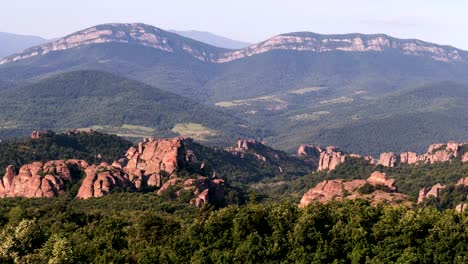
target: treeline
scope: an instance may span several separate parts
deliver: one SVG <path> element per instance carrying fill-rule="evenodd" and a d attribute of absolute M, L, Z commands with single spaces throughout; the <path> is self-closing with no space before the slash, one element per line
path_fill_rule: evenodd
<path fill-rule="evenodd" d="M 106 197 L 82 201 L 64 197 L 52 199 L 0 199 L 0 263 L 253 263 L 468 263 L 468 214 L 459 214 L 452 210 L 440 211 L 433 208 L 414 210 L 403 207 L 372 206 L 364 201 L 333 202 L 327 205 L 313 204 L 304 209 L 299 209 L 296 204 L 282 202 L 267 204 L 258 204 L 253 201 L 243 206 L 234 205 L 218 210 L 208 207 L 199 209 L 175 202 L 168 202 L 153 194 L 114 193 Z"/>
<path fill-rule="evenodd" d="M 5 168 L 9 165 L 13 165 L 18 168 L 23 165 L 37 161 L 45 161 L 61 159 L 83 159 L 90 163 L 111 162 L 123 156 L 132 143 L 118 136 L 96 132 L 90 133 L 84 132 L 77 134 L 65 135 L 67 134 L 59 134 L 49 131 L 40 138 L 36 139 L 27 138 L 6 140 L 0 144 L 0 175 L 5 174 Z"/>

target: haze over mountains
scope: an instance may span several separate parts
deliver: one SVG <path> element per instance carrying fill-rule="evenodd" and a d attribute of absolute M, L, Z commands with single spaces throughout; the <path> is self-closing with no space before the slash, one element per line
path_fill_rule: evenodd
<path fill-rule="evenodd" d="M 48 40 L 37 36 L 31 36 L 15 34 L 10 33 L 0 32 L 0 58 L 8 56 L 21 51 L 32 46 L 44 43 Z"/>
<path fill-rule="evenodd" d="M 351 151 L 375 154 L 384 150 L 404 151 L 408 146 L 421 151 L 427 144 L 435 141 L 468 140 L 467 113 L 468 52 L 456 48 L 429 43 L 418 40 L 401 40 L 383 34 L 369 35 L 358 34 L 322 35 L 306 32 L 283 34 L 245 48 L 232 50 L 216 47 L 144 24 L 107 24 L 92 27 L 0 60 L 0 88 L 11 90 L 6 92 L 19 94 L 26 81 L 30 91 L 41 91 L 41 80 L 64 72 L 90 70 L 103 71 L 133 79 L 200 103 L 237 119 L 251 131 L 256 131 L 252 136 L 267 140 L 272 145 L 287 150 L 292 150 L 302 143 L 317 143 L 343 145 Z M 130 124 L 131 118 L 113 124 L 112 116 L 103 116 L 87 124 L 100 127 L 129 125 L 142 125 L 158 132 L 164 122 Z M 8 110 L 20 102 L 5 99 L 1 106 Z M 24 116 L 14 116 L 18 123 L 27 122 Z M 2 127 L 13 127 L 5 116 Z M 78 80 L 66 89 L 79 89 Z M 212 130 L 217 128 L 198 122 L 192 122 Z M 176 123 L 169 123 L 164 129 L 172 131 Z M 70 78 L 69 74 L 51 78 Z M 210 116 L 200 113 L 200 118 Z M 73 125 L 74 118 L 67 120 Z M 113 89 L 106 89 L 110 95 Z M 39 96 L 37 103 L 44 98 Z M 185 119 L 179 123 L 188 123 Z"/>
<path fill-rule="evenodd" d="M 251 43 L 244 42 L 235 40 L 214 34 L 209 32 L 192 30 L 187 31 L 173 30 L 169 30 L 169 31 L 185 37 L 186 37 L 202 42 L 209 44 L 213 46 L 229 49 L 239 49 L 244 48 L 251 45 Z"/>

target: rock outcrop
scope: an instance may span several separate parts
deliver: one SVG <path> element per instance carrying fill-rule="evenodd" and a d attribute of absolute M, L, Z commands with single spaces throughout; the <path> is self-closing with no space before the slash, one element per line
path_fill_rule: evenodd
<path fill-rule="evenodd" d="M 99 165 L 92 165 L 85 169 L 85 173 L 86 175 L 76 197 L 83 199 L 87 199 L 93 197 L 101 197 L 110 193 L 114 189 L 118 187 L 124 189 L 134 189 L 132 184 L 122 170 L 114 167 L 106 163 L 102 163 Z"/>
<path fill-rule="evenodd" d="M 129 179 L 134 183 L 137 189 L 147 186 L 161 187 L 163 184 L 163 178 L 170 178 L 177 177 L 178 171 L 186 166 L 189 159 L 193 159 L 193 157 L 189 156 L 184 144 L 192 142 L 190 138 L 177 137 L 179 138 L 161 139 L 155 140 L 150 138 L 139 144 L 138 148 L 132 147 L 126 153 L 126 158 L 116 161 L 113 165 L 121 168 L 129 175 Z"/>
<path fill-rule="evenodd" d="M 66 181 L 71 182 L 74 180 L 69 167 L 74 165 L 80 168 L 85 168 L 89 165 L 85 161 L 79 160 L 57 160 L 55 161 L 49 161 L 45 163 L 39 162 L 23 165 L 19 170 L 18 174 L 13 166 L 8 166 L 5 174 L 2 180 L 0 180 L 0 197 L 24 197 L 28 198 L 53 197 L 60 195 L 64 192 L 64 185 Z"/>
<path fill-rule="evenodd" d="M 426 153 L 419 155 L 414 152 L 403 152 L 399 154 L 392 152 L 387 152 L 381 153 L 378 162 L 370 156 L 363 157 L 371 164 L 381 165 L 387 167 L 394 167 L 400 164 L 413 164 L 424 163 L 447 162 L 459 157 L 462 162 L 468 162 L 468 152 L 464 149 L 467 149 L 468 143 L 460 143 L 451 141 L 445 144 L 434 144 L 430 145 Z M 362 157 L 357 154 L 347 154 L 336 147 L 330 146 L 323 149 L 321 147 L 312 145 L 301 145 L 298 150 L 298 155 L 307 157 L 313 160 L 317 160 L 318 167 L 317 171 L 326 170 L 334 170 L 336 166 L 346 161 L 347 158 L 352 157 Z"/>
<path fill-rule="evenodd" d="M 422 203 L 424 200 L 424 199 L 428 198 L 432 196 L 435 198 L 439 198 L 440 191 L 445 188 L 445 186 L 439 183 L 438 183 L 428 188 L 421 188 L 418 195 L 418 203 Z"/>
<path fill-rule="evenodd" d="M 402 163 L 410 164 L 414 164 L 418 162 L 418 154 L 414 152 L 404 152 L 400 154 L 400 157 L 399 162 Z"/>
<path fill-rule="evenodd" d="M 31 139 L 38 139 L 42 137 L 43 135 L 47 133 L 47 131 L 33 131 L 31 134 Z"/>
<path fill-rule="evenodd" d="M 394 179 L 388 179 L 384 173 L 375 171 L 367 180 L 356 180 L 346 181 L 341 179 L 331 180 L 326 180 L 319 183 L 316 186 L 305 193 L 300 202 L 299 207 L 304 207 L 314 201 L 325 203 L 335 199 L 355 199 L 360 198 L 372 200 L 374 204 L 380 202 L 388 203 L 394 205 L 406 202 L 407 200 L 406 195 L 396 192 L 396 188 L 394 185 Z M 389 191 L 380 190 L 384 188 L 372 190 L 372 192 L 368 194 L 362 194 L 358 192 L 360 188 L 368 184 L 374 187 L 385 186 Z"/>
<path fill-rule="evenodd" d="M 463 177 L 465 178 L 460 178 L 455 185 L 456 186 L 463 186 L 468 187 L 468 177 Z"/>
<path fill-rule="evenodd" d="M 380 155 L 378 165 L 381 165 L 387 167 L 393 167 L 397 164 L 398 160 L 398 157 L 396 153 L 392 152 L 385 152 L 381 154 Z"/>
<path fill-rule="evenodd" d="M 463 211 L 468 210 L 468 203 L 460 203 L 462 204 L 458 204 L 455 208 L 455 212 L 456 211 L 460 213 L 465 212 Z"/>
<path fill-rule="evenodd" d="M 325 151 L 320 154 L 319 162 L 317 171 L 328 170 L 333 170 L 341 163 L 345 162 L 346 158 L 347 155 L 337 149 L 337 147 L 333 146 L 328 146 Z"/>

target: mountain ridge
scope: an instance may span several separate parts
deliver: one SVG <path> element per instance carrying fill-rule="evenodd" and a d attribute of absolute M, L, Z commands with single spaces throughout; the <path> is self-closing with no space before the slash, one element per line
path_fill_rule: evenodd
<path fill-rule="evenodd" d="M 30 48 L 24 52 L 10 56 L 0 61 L 0 65 L 40 55 L 44 55 L 53 51 L 65 50 L 89 44 L 114 43 L 123 43 L 136 44 L 154 48 L 168 52 L 182 51 L 201 61 L 220 64 L 229 62 L 275 50 L 287 50 L 317 52 L 329 52 L 333 51 L 348 52 L 382 52 L 390 50 L 397 50 L 406 55 L 425 56 L 437 61 L 448 62 L 468 62 L 468 52 L 451 46 L 435 44 L 415 39 L 398 39 L 385 34 L 364 34 L 358 33 L 325 35 L 311 32 L 293 32 L 278 35 L 263 41 L 238 50 L 228 50 L 220 48 L 166 31 L 156 27 L 140 23 L 114 23 L 97 25 L 71 34 L 51 42 Z M 173 34 L 182 37 L 176 39 Z"/>

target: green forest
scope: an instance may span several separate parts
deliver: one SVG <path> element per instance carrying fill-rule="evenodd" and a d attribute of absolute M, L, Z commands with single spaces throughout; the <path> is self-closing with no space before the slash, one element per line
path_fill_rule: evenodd
<path fill-rule="evenodd" d="M 468 213 L 460 214 L 452 210 L 440 211 L 431 207 L 415 210 L 402 207 L 372 206 L 366 201 L 333 202 L 325 205 L 317 203 L 300 210 L 297 205 L 285 202 L 262 203 L 252 200 L 243 205 L 233 205 L 220 209 L 207 206 L 199 209 L 174 201 L 168 201 L 154 194 L 115 193 L 102 198 L 87 200 L 77 200 L 66 196 L 50 199 L 0 199 L 0 221 L 1 229 L 0 242 L 0 263 L 7 263 L 468 263 Z"/>

